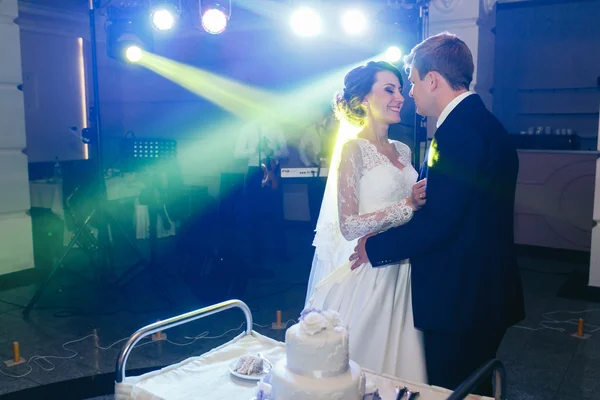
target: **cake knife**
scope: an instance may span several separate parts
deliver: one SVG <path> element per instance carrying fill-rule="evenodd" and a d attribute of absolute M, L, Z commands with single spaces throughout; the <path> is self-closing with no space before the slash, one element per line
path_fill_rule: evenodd
<path fill-rule="evenodd" d="M 269 368 L 269 370 L 273 368 L 273 366 L 271 362 L 267 359 L 264 356 L 260 351 L 259 353 L 258 351 L 257 356 L 263 360 L 268 364 Z"/>

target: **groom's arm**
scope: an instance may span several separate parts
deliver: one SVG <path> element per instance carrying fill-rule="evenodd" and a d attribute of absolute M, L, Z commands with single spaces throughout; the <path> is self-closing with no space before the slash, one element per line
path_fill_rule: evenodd
<path fill-rule="evenodd" d="M 437 147 L 429 153 L 427 184 L 427 203 L 420 211 L 415 213 L 413 219 L 404 226 L 390 229 L 385 232 L 369 238 L 366 242 L 366 252 L 373 267 L 381 266 L 420 255 L 431 250 L 451 237 L 456 231 L 464 216 L 476 189 L 477 177 L 485 153 L 482 139 L 477 133 L 469 135 L 455 135 L 449 134 L 437 141 Z"/>

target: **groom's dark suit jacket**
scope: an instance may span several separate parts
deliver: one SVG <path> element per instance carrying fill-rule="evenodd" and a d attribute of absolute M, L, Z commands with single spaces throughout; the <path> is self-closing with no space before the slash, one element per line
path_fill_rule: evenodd
<path fill-rule="evenodd" d="M 515 255 L 513 225 L 515 191 L 518 169 L 518 157 L 506 131 L 499 121 L 488 111 L 478 95 L 472 93 L 458 104 L 437 130 L 421 171 L 421 178 L 427 177 L 427 204 L 415 214 L 411 221 L 403 226 L 391 229 L 367 240 L 366 251 L 374 268 L 409 258 L 411 262 L 413 311 L 415 327 L 425 330 L 463 332 L 481 329 L 503 329 L 525 318 L 521 281 Z"/>

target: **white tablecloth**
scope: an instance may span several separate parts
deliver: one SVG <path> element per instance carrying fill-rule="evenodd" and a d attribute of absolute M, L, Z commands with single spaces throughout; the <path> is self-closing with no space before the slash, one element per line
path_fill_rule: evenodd
<path fill-rule="evenodd" d="M 254 332 L 251 336 L 241 335 L 229 342 L 201 356 L 189 358 L 179 363 L 136 377 L 127 377 L 124 382 L 115 385 L 116 400 L 180 400 L 199 399 L 222 400 L 250 400 L 256 395 L 256 382 L 242 380 L 231 375 L 229 371 L 229 365 L 242 355 L 262 352 L 266 358 L 275 363 L 285 356 L 285 345 Z M 390 377 L 380 376 L 365 370 L 367 378 L 367 389 L 378 388 L 383 400 L 394 400 L 395 386 L 405 386 L 420 392 L 419 400 L 444 400 L 452 393 L 442 388 L 406 382 Z M 486 399 L 490 398 L 477 396 L 469 396 L 468 400 Z"/>
<path fill-rule="evenodd" d="M 135 202 L 134 219 L 134 223 L 136 231 L 136 239 L 150 239 L 150 215 L 148 210 L 148 206 L 139 204 L 139 200 L 137 198 Z M 169 229 L 165 229 L 162 219 L 157 214 L 156 219 L 156 238 L 162 238 L 176 235 L 176 225 L 174 221 L 172 221 L 165 207 L 163 205 L 163 209 L 171 225 Z"/>
<path fill-rule="evenodd" d="M 150 234 L 149 230 L 150 224 L 150 217 L 147 206 L 139 204 L 138 198 L 145 185 L 136 173 L 125 173 L 125 174 L 108 178 L 105 179 L 108 200 L 122 200 L 135 197 L 133 221 L 136 233 L 136 239 L 150 239 Z M 162 219 L 157 216 L 156 229 L 156 238 L 162 238 L 176 235 L 176 225 L 170 218 L 165 208 L 171 226 L 168 231 L 163 227 Z"/>
<path fill-rule="evenodd" d="M 62 193 L 62 184 L 57 182 L 44 180 L 29 181 L 30 189 L 30 201 L 31 207 L 51 209 L 50 210 L 62 219 L 64 219 L 64 213 Z"/>
<path fill-rule="evenodd" d="M 107 200 L 119 200 L 129 198 L 138 198 L 145 185 L 139 178 L 137 174 L 133 173 L 124 173 L 126 174 L 106 178 L 105 181 L 107 193 Z"/>

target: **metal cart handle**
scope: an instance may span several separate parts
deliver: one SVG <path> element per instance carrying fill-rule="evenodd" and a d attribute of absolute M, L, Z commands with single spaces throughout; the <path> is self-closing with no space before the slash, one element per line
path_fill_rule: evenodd
<path fill-rule="evenodd" d="M 468 379 L 459 386 L 447 400 L 460 400 L 465 398 L 482 383 L 492 375 L 494 384 L 494 396 L 495 400 L 506 400 L 506 375 L 504 365 L 499 359 L 493 359 L 479 369 Z"/>
<path fill-rule="evenodd" d="M 128 340 L 121 350 L 117 359 L 116 368 L 116 383 L 122 383 L 125 379 L 125 371 L 126 363 L 130 353 L 134 347 L 140 340 L 157 332 L 169 329 L 232 308 L 239 308 L 244 312 L 247 327 L 245 332 L 247 335 L 251 334 L 253 326 L 252 316 L 249 307 L 243 302 L 239 300 L 229 300 L 224 302 L 186 313 L 161 321 L 148 325 L 136 331 Z"/>

